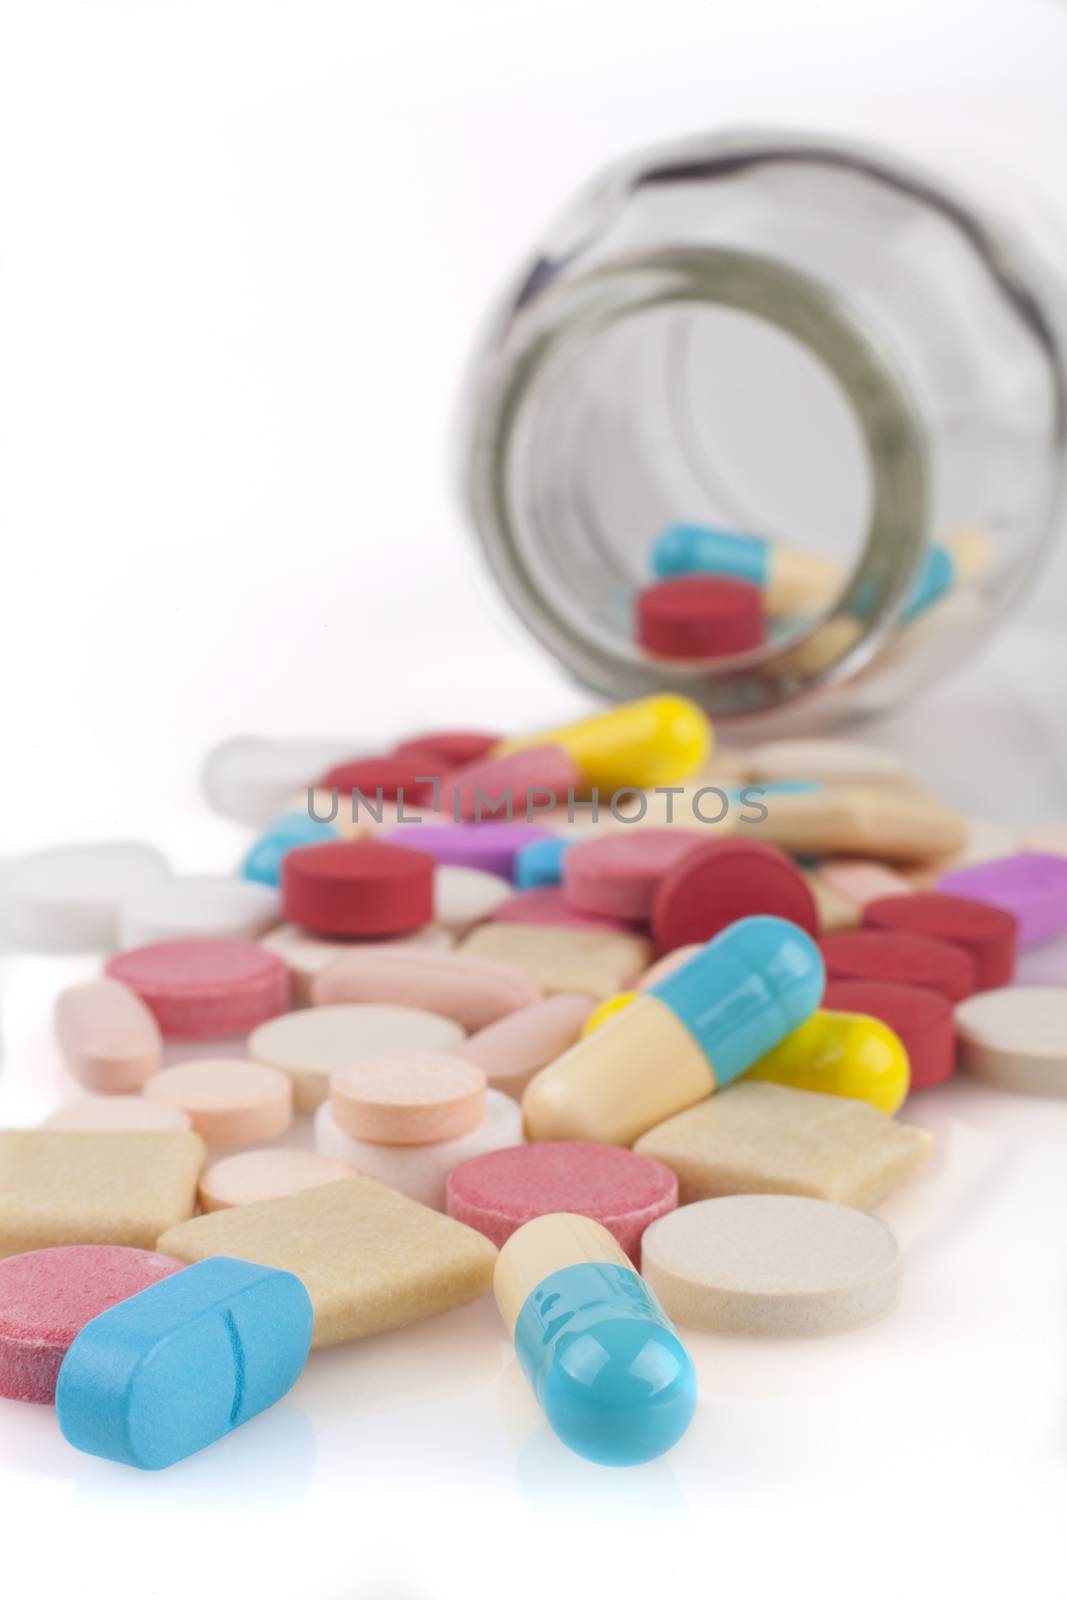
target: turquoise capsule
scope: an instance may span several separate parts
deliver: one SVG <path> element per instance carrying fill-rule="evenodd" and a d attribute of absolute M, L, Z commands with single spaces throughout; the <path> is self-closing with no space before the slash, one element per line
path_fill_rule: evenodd
<path fill-rule="evenodd" d="M 531 842 L 520 850 L 515 858 L 514 881 L 516 888 L 527 889 L 558 886 L 562 880 L 563 858 L 574 841 L 558 838 L 551 838 Z"/>
<path fill-rule="evenodd" d="M 305 812 L 292 812 L 280 816 L 253 845 L 241 864 L 240 873 L 243 878 L 273 887 L 279 886 L 282 860 L 290 850 L 310 844 L 325 843 L 340 837 L 336 828 L 327 822 L 318 821 Z"/>
<path fill-rule="evenodd" d="M 688 523 L 679 523 L 667 527 L 654 542 L 652 554 L 652 575 L 661 579 L 701 572 L 739 579 L 765 588 L 769 580 L 771 556 L 769 542 L 759 536 Z"/>
<path fill-rule="evenodd" d="M 564 1444 L 586 1459 L 609 1467 L 635 1465 L 657 1457 L 675 1445 L 688 1428 L 696 1406 L 697 1384 L 692 1360 L 650 1288 L 606 1230 L 593 1220 L 568 1213 L 542 1216 L 518 1229 L 503 1245 L 494 1277 L 494 1291 L 505 1322 L 512 1328 L 517 1358 L 552 1428 Z"/>

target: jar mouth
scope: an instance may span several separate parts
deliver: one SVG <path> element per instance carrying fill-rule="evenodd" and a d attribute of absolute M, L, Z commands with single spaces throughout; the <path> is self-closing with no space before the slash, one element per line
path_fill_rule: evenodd
<path fill-rule="evenodd" d="M 829 689 L 867 663 L 894 625 L 927 547 L 927 475 L 921 429 L 905 384 L 869 331 L 819 282 L 778 261 L 749 251 L 707 245 L 635 252 L 552 283 L 516 317 L 485 373 L 469 464 L 468 492 L 484 555 L 519 617 L 537 639 L 583 680 L 610 696 L 642 695 L 669 685 L 699 701 L 711 715 L 736 716 L 766 712 Z M 852 421 L 867 468 L 869 499 L 863 546 L 834 597 L 764 645 L 743 654 L 695 661 L 644 656 L 634 639 L 632 611 L 636 583 L 612 562 L 611 537 L 588 494 L 588 463 L 581 453 L 596 446 L 583 436 L 581 416 L 567 413 L 568 373 L 622 330 L 671 309 L 698 312 L 714 307 L 743 315 L 797 343 L 832 380 Z M 620 413 L 643 404 L 639 389 L 608 400 Z M 648 545 L 661 528 L 648 526 Z"/>

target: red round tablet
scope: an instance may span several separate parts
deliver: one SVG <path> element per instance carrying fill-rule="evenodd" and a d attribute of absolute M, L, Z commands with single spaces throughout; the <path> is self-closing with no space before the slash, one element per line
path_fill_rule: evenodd
<path fill-rule="evenodd" d="M 118 1303 L 181 1269 L 183 1262 L 155 1252 L 112 1245 L 76 1245 L 43 1249 L 0 1260 L 0 1396 L 45 1404 L 54 1403 L 57 1376 L 66 1351 L 86 1323 Z"/>
<path fill-rule="evenodd" d="M 678 1204 L 677 1176 L 658 1160 L 620 1148 L 587 1141 L 537 1143 L 493 1152 L 461 1163 L 447 1176 L 446 1205 L 448 1215 L 480 1231 L 499 1247 L 525 1222 L 549 1213 L 566 1212 L 587 1216 L 601 1223 L 636 1262 L 644 1229 Z"/>
<path fill-rule="evenodd" d="M 444 730 L 415 736 L 397 745 L 393 753 L 394 757 L 411 757 L 437 764 L 422 768 L 425 771 L 447 770 L 472 763 L 488 756 L 497 745 L 503 741 L 504 735 L 479 731 L 455 730 Z"/>
<path fill-rule="evenodd" d="M 281 888 L 285 918 L 312 932 L 346 936 L 390 935 L 414 931 L 432 920 L 434 913 L 434 858 L 420 851 L 384 843 L 356 840 L 303 847 L 290 851 L 283 860 Z"/>
<path fill-rule="evenodd" d="M 829 978 L 909 984 L 936 990 L 954 1004 L 976 992 L 976 970 L 973 958 L 963 950 L 943 942 L 916 934 L 868 929 L 831 934 L 819 941 Z"/>
<path fill-rule="evenodd" d="M 148 944 L 117 954 L 106 963 L 105 973 L 132 988 L 153 1014 L 163 1034 L 174 1038 L 197 1039 L 226 1038 L 245 1033 L 289 1009 L 291 980 L 288 967 L 271 951 L 252 941 L 192 938 Z"/>
<path fill-rule="evenodd" d="M 1008 985 L 1014 976 L 1017 945 L 1018 920 L 1008 911 L 989 904 L 935 892 L 918 892 L 910 895 L 882 897 L 868 903 L 864 911 L 864 926 L 875 929 L 908 932 L 940 940 L 959 947 L 973 958 L 977 977 L 976 988 L 981 990 Z"/>
<path fill-rule="evenodd" d="M 424 759 L 416 753 L 410 755 L 363 759 L 343 763 L 332 768 L 318 781 L 315 788 L 336 789 L 345 796 L 356 790 L 372 807 L 380 799 L 395 802 L 402 790 L 404 799 L 413 807 L 432 800 L 432 779 L 440 776 L 444 769 L 441 763 L 428 756 Z"/>
<path fill-rule="evenodd" d="M 953 1004 L 934 989 L 888 982 L 871 982 L 831 979 L 827 985 L 822 1004 L 823 1009 L 871 1016 L 883 1022 L 896 1033 L 907 1051 L 910 1067 L 910 1086 L 912 1091 L 940 1084 L 952 1076 L 956 1066 L 956 1047 Z"/>
<path fill-rule="evenodd" d="M 636 921 L 647 921 L 651 916 L 655 894 L 666 873 L 685 855 L 703 842 L 679 827 L 622 832 L 580 842 L 567 851 L 563 859 L 563 891 L 567 904 L 578 911 Z"/>
<path fill-rule="evenodd" d="M 679 659 L 695 659 L 741 653 L 759 647 L 765 638 L 761 589 L 756 585 L 734 579 L 692 575 L 668 579 L 639 591 L 637 598 L 636 615 L 638 642 L 643 649 L 658 656 Z"/>
<path fill-rule="evenodd" d="M 641 936 L 645 935 L 645 924 L 615 917 L 599 915 L 577 909 L 568 903 L 561 888 L 552 886 L 522 891 L 515 894 L 494 908 L 488 920 L 551 927 L 579 929 L 592 932 L 621 933 Z"/>
<path fill-rule="evenodd" d="M 749 840 L 705 840 L 684 853 L 664 877 L 655 894 L 652 913 L 653 936 L 665 953 L 686 944 L 702 943 L 736 921 L 752 915 L 772 915 L 793 922 L 815 937 L 818 932 L 818 916 L 815 901 L 807 881 L 785 853 L 772 846 Z"/>

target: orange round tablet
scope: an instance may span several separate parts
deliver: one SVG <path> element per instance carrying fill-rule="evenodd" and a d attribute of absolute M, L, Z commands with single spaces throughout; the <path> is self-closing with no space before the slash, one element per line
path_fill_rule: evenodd
<path fill-rule="evenodd" d="M 210 1145 L 225 1145 L 251 1143 L 272 1138 L 288 1129 L 292 1119 L 292 1092 L 289 1078 L 280 1070 L 243 1059 L 219 1058 L 188 1061 L 165 1070 L 148 1080 L 142 1091 L 147 1097 L 179 1106 L 189 1114 L 193 1129 Z"/>
<path fill-rule="evenodd" d="M 355 1169 L 346 1163 L 312 1151 L 272 1149 L 246 1151 L 221 1159 L 207 1169 L 200 1180 L 199 1199 L 203 1211 L 212 1211 L 279 1197 L 356 1175 Z"/>
<path fill-rule="evenodd" d="M 472 1063 L 443 1053 L 401 1050 L 382 1053 L 335 1072 L 331 1079 L 331 1103 L 335 1123 L 350 1137 L 382 1145 L 423 1145 L 458 1138 L 477 1129 L 484 1114 L 486 1072 Z"/>

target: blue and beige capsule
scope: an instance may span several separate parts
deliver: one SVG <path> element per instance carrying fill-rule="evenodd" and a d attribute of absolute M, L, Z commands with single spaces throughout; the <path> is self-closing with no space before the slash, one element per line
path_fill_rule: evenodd
<path fill-rule="evenodd" d="M 514 1340 L 517 1357 L 552 1428 L 563 1443 L 582 1457 L 604 1465 L 633 1466 L 665 1453 L 682 1437 L 692 1419 L 698 1393 L 692 1360 L 651 1290 L 603 1226 L 581 1215 L 562 1213 L 541 1216 L 519 1228 L 502 1246 L 494 1272 L 494 1294 L 506 1327 Z"/>

